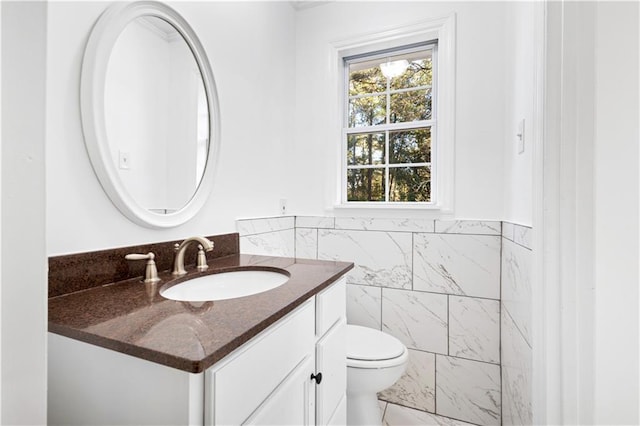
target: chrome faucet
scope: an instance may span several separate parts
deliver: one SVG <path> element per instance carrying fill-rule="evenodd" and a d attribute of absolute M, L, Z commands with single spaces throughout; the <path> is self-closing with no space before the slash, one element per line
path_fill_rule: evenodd
<path fill-rule="evenodd" d="M 200 237 L 191 237 L 186 239 L 179 245 L 176 244 L 176 249 L 173 270 L 171 275 L 178 276 L 186 275 L 186 271 L 184 267 L 184 258 L 186 249 L 190 244 L 194 242 L 198 242 L 202 246 L 205 251 L 212 251 L 214 247 L 214 243 L 206 238 Z"/>

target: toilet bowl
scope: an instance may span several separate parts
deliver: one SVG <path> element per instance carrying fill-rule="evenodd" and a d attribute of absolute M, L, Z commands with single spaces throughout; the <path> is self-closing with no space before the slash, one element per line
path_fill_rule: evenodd
<path fill-rule="evenodd" d="M 377 393 L 393 385 L 402 375 L 405 371 L 408 359 L 408 350 L 398 339 L 381 331 L 371 328 L 353 325 L 347 325 L 347 425 L 381 425 L 380 410 L 377 399 Z"/>

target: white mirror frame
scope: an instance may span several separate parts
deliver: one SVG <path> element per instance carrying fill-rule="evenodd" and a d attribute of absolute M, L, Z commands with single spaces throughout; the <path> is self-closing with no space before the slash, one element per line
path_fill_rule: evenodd
<path fill-rule="evenodd" d="M 80 93 L 81 118 L 86 147 L 94 170 L 104 190 L 112 202 L 127 218 L 140 225 L 152 228 L 165 228 L 179 226 L 194 217 L 204 204 L 212 189 L 220 142 L 220 126 L 218 98 L 212 71 L 204 49 L 193 30 L 184 18 L 167 5 L 152 1 L 140 1 L 131 3 L 115 2 L 98 19 L 88 39 L 82 65 Z M 105 109 L 104 96 L 106 73 L 109 57 L 119 35 L 132 20 L 142 16 L 156 17 L 169 22 L 182 36 L 191 50 L 202 75 L 209 111 L 209 143 L 206 166 L 199 185 L 190 201 L 178 211 L 166 214 L 154 213 L 142 207 L 128 192 L 124 186 L 110 153 L 105 124 Z"/>

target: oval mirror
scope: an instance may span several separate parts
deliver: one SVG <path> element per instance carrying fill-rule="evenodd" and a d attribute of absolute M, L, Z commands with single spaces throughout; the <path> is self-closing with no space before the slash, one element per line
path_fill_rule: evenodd
<path fill-rule="evenodd" d="M 220 134 L 219 115 L 214 79 L 204 50 L 191 27 L 175 10 L 159 2 L 114 3 L 100 16 L 89 38 L 83 60 L 81 80 L 81 112 L 84 137 L 92 165 L 103 188 L 116 207 L 132 221 L 145 226 L 156 228 L 177 226 L 191 219 L 204 204 L 212 186 Z"/>

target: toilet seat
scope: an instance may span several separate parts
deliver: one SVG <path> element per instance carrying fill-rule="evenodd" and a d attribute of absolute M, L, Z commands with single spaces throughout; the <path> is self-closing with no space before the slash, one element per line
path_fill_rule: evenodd
<path fill-rule="evenodd" d="M 369 368 L 374 369 L 394 367 L 405 363 L 408 357 L 408 352 L 405 346 L 396 338 L 378 330 L 355 325 L 347 325 L 347 366 L 354 368 Z"/>

